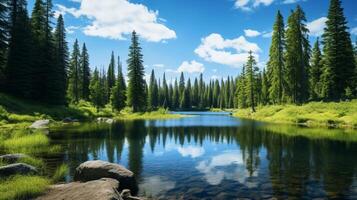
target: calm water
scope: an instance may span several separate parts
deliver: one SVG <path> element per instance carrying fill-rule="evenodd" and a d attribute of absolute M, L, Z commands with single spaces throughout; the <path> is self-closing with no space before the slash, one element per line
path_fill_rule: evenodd
<path fill-rule="evenodd" d="M 224 113 L 190 113 L 200 115 L 179 119 L 170 120 L 138 121 L 126 122 L 110 125 L 88 124 L 59 131 L 50 134 L 52 143 L 63 146 L 63 152 L 54 157 L 45 159 L 53 168 L 61 163 L 69 163 L 70 171 L 66 181 L 70 181 L 77 166 L 84 161 L 99 159 L 122 164 L 135 173 L 139 185 L 139 194 L 155 197 L 159 199 L 235 199 L 239 198 L 260 199 L 268 199 L 274 197 L 281 199 L 287 198 L 298 199 L 328 198 L 333 199 L 357 199 L 357 134 L 350 131 L 321 129 L 308 129 L 304 128 L 270 125 L 252 121 L 245 121 L 234 118 Z M 311 133 L 315 135 L 321 134 L 323 138 L 311 137 L 305 137 Z"/>

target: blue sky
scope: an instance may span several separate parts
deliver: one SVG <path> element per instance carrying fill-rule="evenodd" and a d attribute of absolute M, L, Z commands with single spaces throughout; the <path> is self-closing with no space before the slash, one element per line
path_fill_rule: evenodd
<path fill-rule="evenodd" d="M 108 68 L 111 51 L 114 51 L 116 56 L 120 56 L 123 64 L 124 72 L 126 72 L 126 62 L 130 40 L 130 33 L 134 28 L 139 34 L 144 56 L 144 64 L 148 75 L 153 68 L 160 77 L 165 71 L 169 79 L 177 77 L 182 70 L 187 76 L 196 77 L 202 71 L 206 80 L 229 76 L 235 76 L 240 73 L 242 65 L 245 61 L 249 50 L 253 51 L 259 62 L 259 67 L 264 67 L 267 60 L 271 39 L 270 35 L 277 10 L 281 11 L 284 17 L 285 23 L 291 10 L 295 8 L 297 4 L 301 5 L 306 14 L 310 30 L 310 39 L 313 43 L 321 33 L 325 22 L 329 4 L 329 0 L 129 0 L 53 0 L 55 14 L 63 13 L 68 32 L 67 35 L 70 48 L 77 37 L 81 44 L 85 42 L 89 51 L 91 68 L 100 67 Z M 351 33 L 354 41 L 357 36 L 357 0 L 342 0 Z M 28 7 L 30 14 L 35 0 L 29 0 Z"/>

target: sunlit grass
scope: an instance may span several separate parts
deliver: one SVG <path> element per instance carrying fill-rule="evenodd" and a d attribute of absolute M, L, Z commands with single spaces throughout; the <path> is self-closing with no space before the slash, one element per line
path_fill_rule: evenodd
<path fill-rule="evenodd" d="M 15 200 L 30 199 L 43 193 L 50 184 L 50 180 L 46 178 L 37 176 L 20 176 L 19 175 L 3 180 L 0 181 L 0 200 Z"/>
<path fill-rule="evenodd" d="M 65 177 L 69 170 L 68 166 L 65 164 L 63 164 L 59 166 L 56 170 L 52 178 L 52 181 L 55 182 L 63 181 Z"/>
<path fill-rule="evenodd" d="M 258 107 L 256 112 L 252 113 L 250 109 L 238 109 L 233 115 L 237 117 L 246 118 L 264 121 L 277 123 L 298 124 L 304 124 L 310 126 L 335 127 L 348 127 L 357 128 L 357 100 L 349 102 L 339 102 L 337 103 L 333 102 L 329 103 L 317 102 L 312 102 L 301 106 L 291 105 L 282 105 L 262 106 Z"/>
<path fill-rule="evenodd" d="M 129 110 L 128 108 L 119 113 L 114 117 L 114 119 L 119 120 L 145 120 L 164 119 L 175 119 L 180 118 L 185 116 L 183 115 L 170 113 L 167 109 L 161 108 L 155 111 L 150 112 L 134 113 Z"/>
<path fill-rule="evenodd" d="M 10 139 L 5 140 L 3 143 L 3 147 L 6 149 L 11 150 L 9 151 L 13 150 L 17 151 L 18 150 L 25 152 L 26 152 L 31 149 L 41 148 L 46 147 L 49 145 L 49 141 L 48 137 L 43 134 L 39 133 L 33 133 L 35 134 L 31 134 L 19 137 L 14 137 Z"/>

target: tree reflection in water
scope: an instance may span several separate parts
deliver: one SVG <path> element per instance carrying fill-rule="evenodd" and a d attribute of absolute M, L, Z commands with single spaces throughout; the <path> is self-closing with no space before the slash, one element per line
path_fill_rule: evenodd
<path fill-rule="evenodd" d="M 252 121 L 240 121 L 239 125 L 218 126 L 158 126 L 157 121 L 128 121 L 110 125 L 88 124 L 51 133 L 51 143 L 63 145 L 63 152 L 55 158 L 46 159 L 50 168 L 64 162 L 70 165 L 69 181 L 74 173 L 75 168 L 81 163 L 88 160 L 99 159 L 122 164 L 135 173 L 140 188 L 140 192 L 158 197 L 173 198 L 183 197 L 192 199 L 199 198 L 216 198 L 227 199 L 239 197 L 254 198 L 267 197 L 292 198 L 357 198 L 357 158 L 357 144 L 355 136 L 351 136 L 343 130 L 309 129 L 290 126 L 280 126 L 263 124 Z M 308 132 L 315 133 L 320 132 L 328 137 L 309 137 Z"/>

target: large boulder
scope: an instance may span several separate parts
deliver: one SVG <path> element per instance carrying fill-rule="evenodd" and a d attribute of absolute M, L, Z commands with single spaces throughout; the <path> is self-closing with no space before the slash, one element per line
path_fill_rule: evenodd
<path fill-rule="evenodd" d="M 38 120 L 34 122 L 30 127 L 30 128 L 37 129 L 41 129 L 48 128 L 48 126 L 50 122 L 50 120 Z"/>
<path fill-rule="evenodd" d="M 17 154 L 9 154 L 1 155 L 0 157 L 0 161 L 3 162 L 11 164 L 14 163 L 18 162 L 21 158 L 23 158 L 28 157 L 24 154 L 20 154 L 21 153 Z"/>
<path fill-rule="evenodd" d="M 55 185 L 51 187 L 47 193 L 42 196 L 38 197 L 37 200 L 93 200 L 122 200 L 120 195 L 116 188 L 118 188 L 119 184 L 117 180 L 109 178 L 102 178 L 102 179 L 90 181 L 84 183 L 78 182 L 73 182 L 66 184 Z"/>
<path fill-rule="evenodd" d="M 120 191 L 124 189 L 129 189 L 135 194 L 137 193 L 138 187 L 135 180 L 134 173 L 130 171 L 124 167 L 118 164 L 108 162 L 99 160 L 89 161 L 83 163 L 77 167 L 74 177 L 74 181 L 80 181 L 84 182 L 88 181 L 95 180 L 102 178 L 112 178 L 117 180 L 121 183 L 118 189 Z"/>
<path fill-rule="evenodd" d="M 0 177 L 8 177 L 13 175 L 20 174 L 25 175 L 34 174 L 38 173 L 38 172 L 35 167 L 32 166 L 27 164 L 21 163 L 15 163 L 17 164 L 12 164 L 1 167 L 0 168 Z"/>

